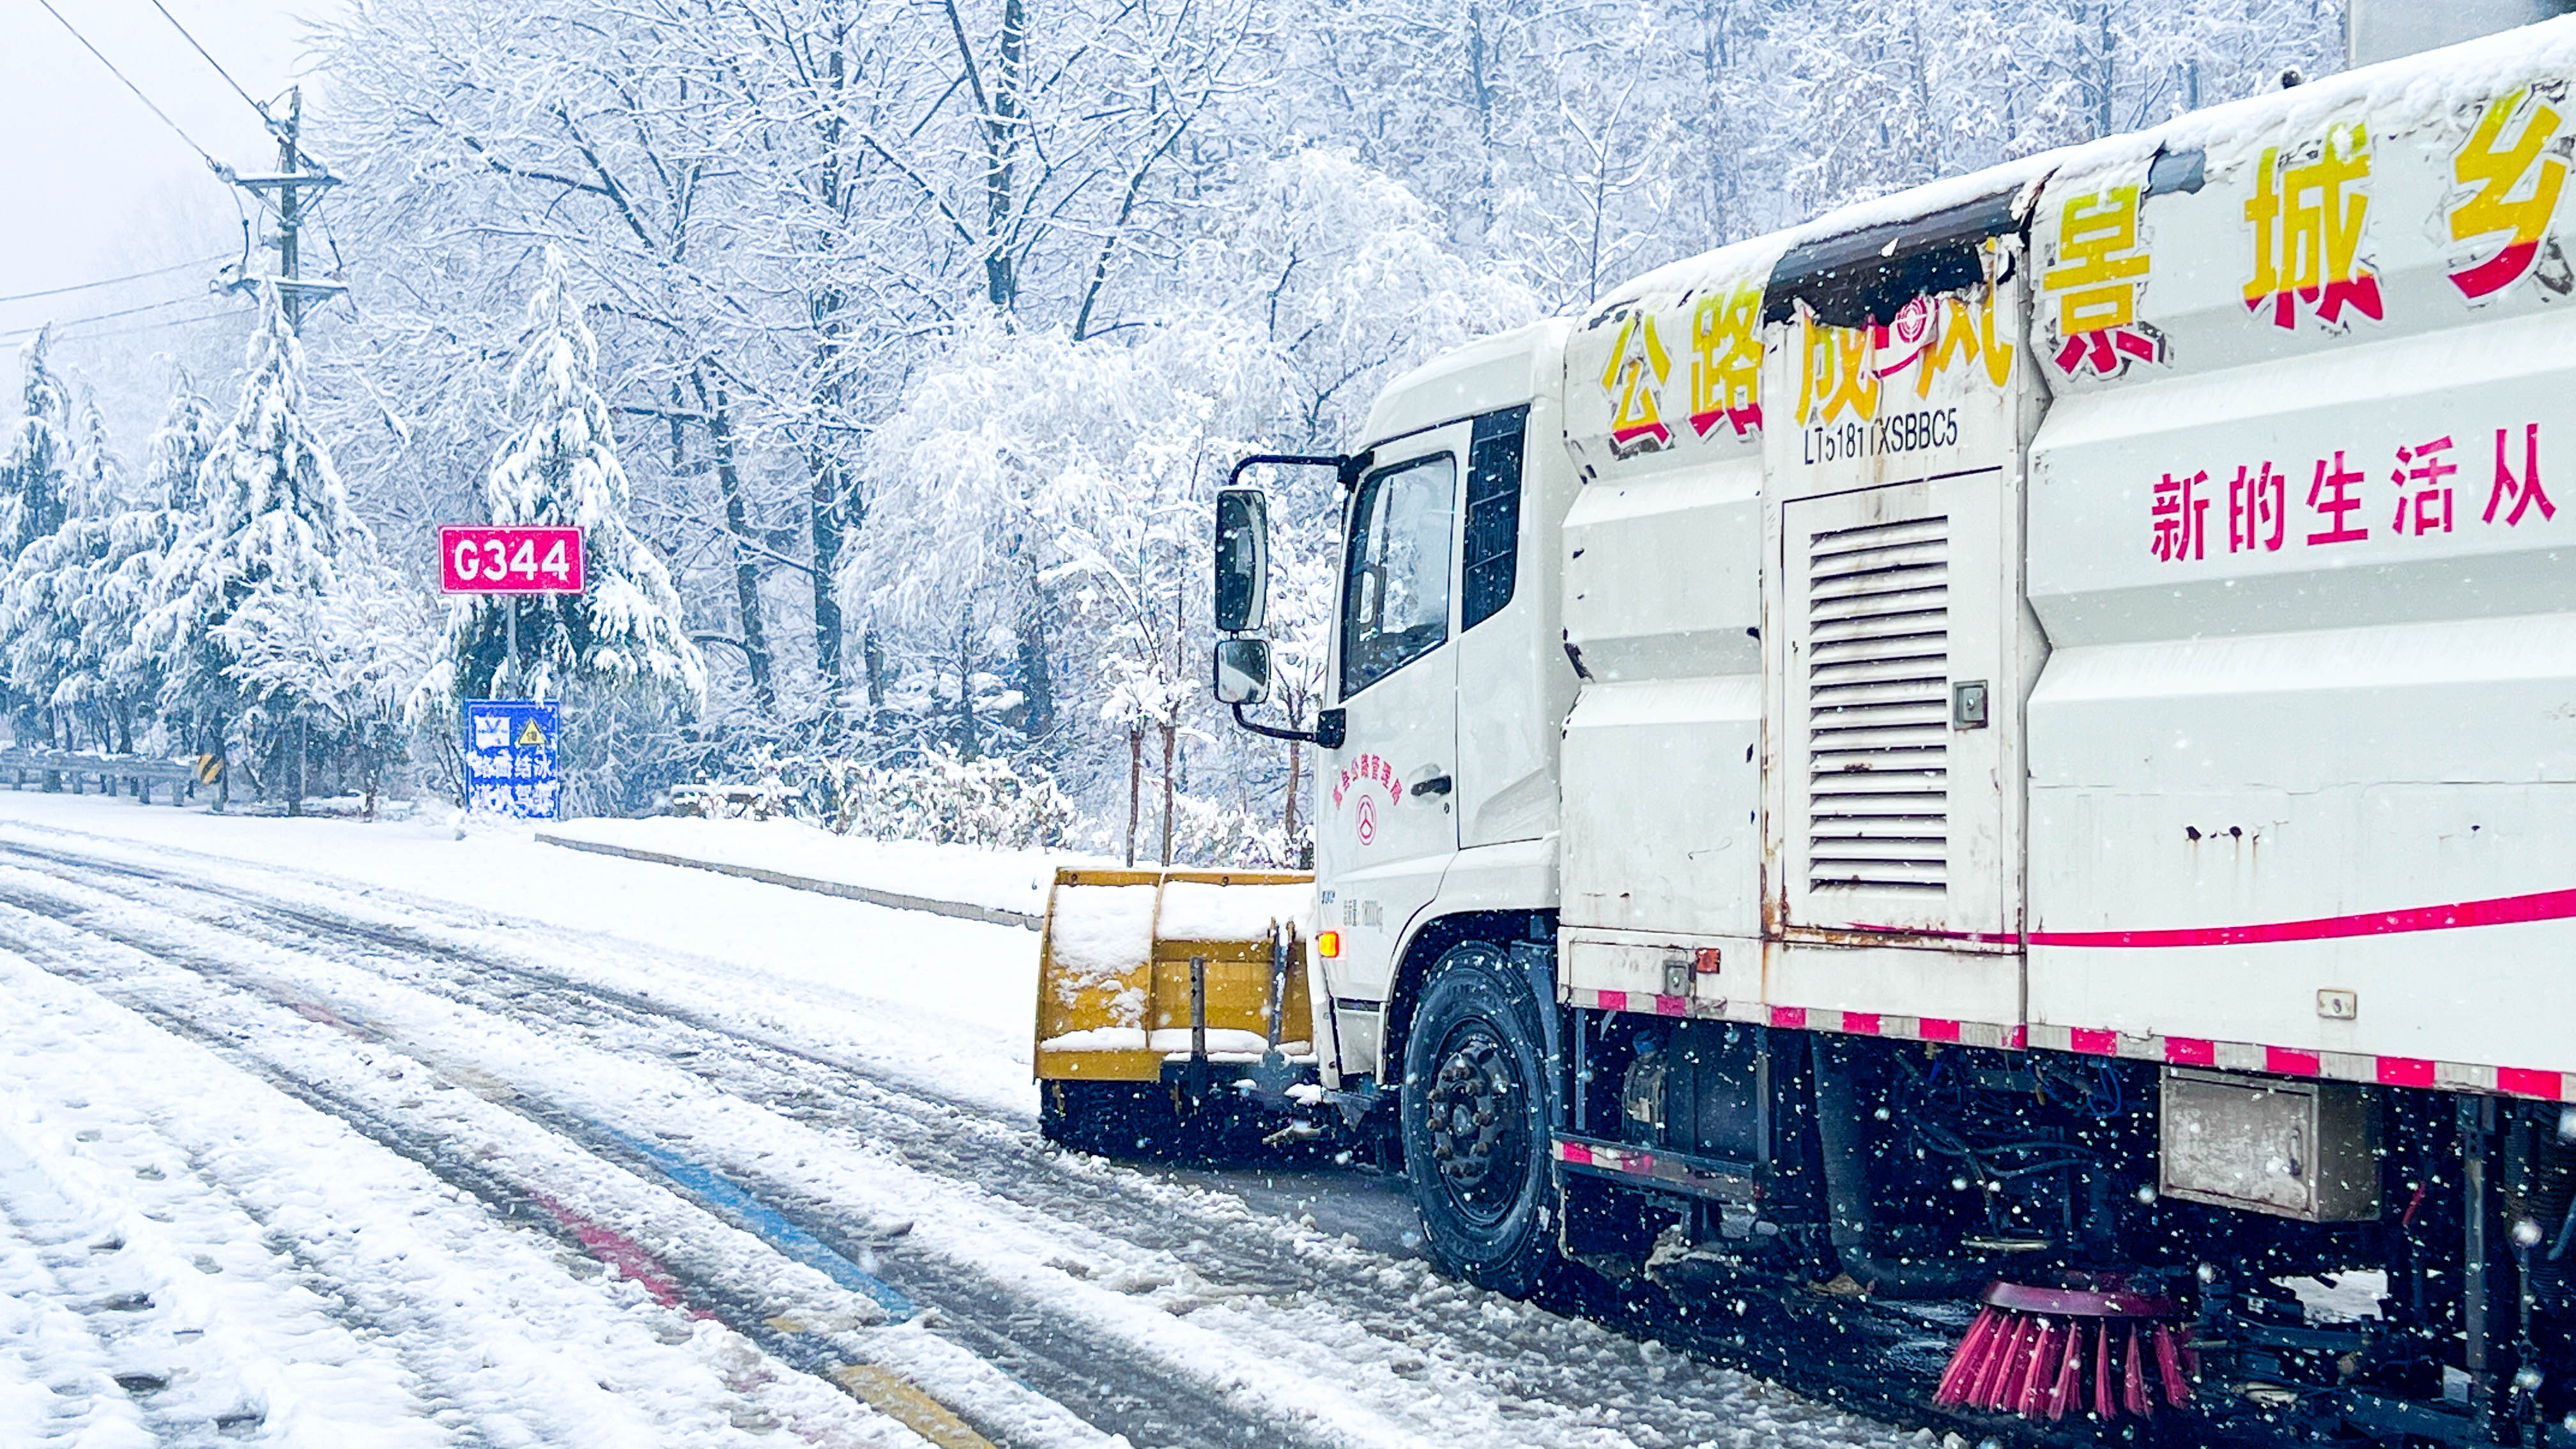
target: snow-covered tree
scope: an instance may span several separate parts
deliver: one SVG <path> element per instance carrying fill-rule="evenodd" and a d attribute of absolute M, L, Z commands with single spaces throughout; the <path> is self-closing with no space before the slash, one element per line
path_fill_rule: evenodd
<path fill-rule="evenodd" d="M 449 601 L 442 656 L 424 689 L 447 700 L 488 697 L 504 689 L 535 699 L 557 698 L 571 685 L 660 686 L 693 707 L 704 701 L 705 663 L 684 629 L 681 604 L 662 558 L 630 520 L 631 489 L 617 450 L 609 409 L 597 386 L 597 345 L 573 294 L 564 255 L 550 246 L 527 316 L 523 347 L 509 380 L 508 399 L 519 422 L 488 468 L 484 492 L 488 520 L 496 524 L 575 526 L 583 533 L 586 584 L 582 594 L 460 595 Z M 514 629 L 517 671 L 508 667 Z"/>
<path fill-rule="evenodd" d="M 1029 334 L 989 326 L 964 335 L 871 440 L 865 459 L 871 475 L 900 480 L 871 499 L 869 536 L 842 578 L 856 608 L 887 624 L 949 638 L 959 683 L 955 743 L 971 754 L 978 742 L 971 681 L 976 626 L 1007 628 L 1015 640 L 1026 691 L 1022 738 L 1046 738 L 1058 725 L 1056 651 L 1079 643 L 1057 628 L 1068 578 L 1086 568 L 1124 568 L 1132 553 L 1132 525 L 1159 506 L 1209 494 L 1216 471 L 1241 445 L 1239 407 L 1280 393 L 1274 354 L 1243 326 L 1212 312 L 1128 337 L 1077 341 L 1064 332 Z"/>
<path fill-rule="evenodd" d="M 330 590 L 319 593 L 290 589 L 273 580 L 260 583 L 214 634 L 230 659 L 228 675 L 239 686 L 253 730 L 274 740 L 291 761 L 289 813 L 296 813 L 307 790 L 304 770 L 317 745 L 349 768 L 371 818 L 389 766 L 401 755 L 410 731 L 405 718 L 409 697 L 428 662 L 431 636 L 425 603 L 418 591 L 370 557 L 345 557 Z"/>
<path fill-rule="evenodd" d="M 153 595 L 120 668 L 156 667 L 162 678 L 161 701 L 165 716 L 200 751 L 227 754 L 246 700 L 234 672 L 235 642 L 223 629 L 263 589 L 278 599 L 316 598 L 334 591 L 344 553 L 370 547 L 369 534 L 350 508 L 347 492 L 308 417 L 304 353 L 272 287 L 261 289 L 261 322 L 248 347 L 246 382 L 233 416 L 212 444 L 198 472 L 201 506 L 186 522 L 155 574 Z"/>
<path fill-rule="evenodd" d="M 72 450 L 68 394 L 49 363 L 50 329 L 42 330 L 24 347 L 21 359 L 23 382 L 21 413 L 0 453 L 0 545 L 12 570 L 31 544 L 54 533 L 65 515 Z M 0 697 L 6 700 L 16 738 L 23 742 L 52 737 L 52 722 L 46 711 L 50 690 L 32 694 L 16 685 L 14 658 L 0 672 Z M 17 653 L 19 629 L 12 618 L 0 620 L 0 642 L 9 656 Z"/>
<path fill-rule="evenodd" d="M 40 330 L 23 350 L 21 360 L 23 382 L 21 415 L 0 455 L 0 547 L 13 559 L 28 543 L 57 529 L 67 511 L 73 444 L 68 391 L 49 363 L 51 330 Z"/>
<path fill-rule="evenodd" d="M 159 657 L 128 647 L 152 603 L 157 572 L 200 508 L 200 472 L 220 430 L 214 411 L 184 370 L 177 370 L 164 424 L 150 438 L 140 496 L 108 517 L 104 552 L 92 568 L 80 610 L 82 656 L 94 662 L 119 730 L 119 749 L 139 749 L 160 696 L 162 677 Z"/>
<path fill-rule="evenodd" d="M 122 471 L 113 454 L 95 400 L 84 402 L 62 487 L 63 513 L 55 529 L 26 543 L 0 575 L 0 639 L 5 639 L 8 688 L 32 706 L 49 712 L 48 732 L 68 747 L 84 736 L 98 748 L 123 748 L 131 743 L 131 720 L 108 683 L 104 639 L 89 629 L 102 565 L 111 552 L 111 523 L 124 506 Z"/>
<path fill-rule="evenodd" d="M 1643 269 L 1879 192 L 2272 87 L 2283 69 L 2332 67 L 2336 0 L 1722 0 L 1655 8 L 1602 0 L 1222 0 L 1186 7 L 978 0 L 951 6 L 690 0 L 374 0 L 325 28 L 333 103 L 315 122 L 348 185 L 335 200 L 341 245 L 369 257 L 363 345 L 338 349 L 326 401 L 370 517 L 409 529 L 476 513 L 504 400 L 499 358 L 523 351 L 526 303 L 553 245 L 589 301 L 598 394 L 624 427 L 633 527 L 657 545 L 700 644 L 721 639 L 706 727 L 685 738 L 658 713 L 621 737 L 636 779 L 799 745 L 898 761 L 937 738 L 1036 757 L 1101 817 L 1121 807 L 1129 734 L 1101 711 L 1119 685 L 1102 619 L 1077 618 L 1068 524 L 1092 519 L 1105 544 L 1165 486 L 1156 431 L 1209 398 L 1205 463 L 1234 448 L 1329 452 L 1354 443 L 1371 396 L 1399 371 L 1462 339 L 1580 303 Z M 1271 486 L 1283 628 L 1296 592 L 1320 641 L 1338 500 L 1323 477 L 1282 473 Z M 1290 785 L 1295 751 L 1221 730 L 1178 762 L 1199 797 L 1238 812 Z M 1278 633 L 1282 702 L 1295 705 L 1301 645 Z M 1207 344 L 1204 376 L 1151 359 Z"/>

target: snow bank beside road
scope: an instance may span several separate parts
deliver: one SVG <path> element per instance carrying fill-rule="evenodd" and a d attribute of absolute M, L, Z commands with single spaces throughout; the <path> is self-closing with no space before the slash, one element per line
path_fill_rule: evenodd
<path fill-rule="evenodd" d="M 1009 851 L 842 836 L 800 822 L 659 817 L 635 820 L 585 819 L 544 825 L 544 834 L 729 865 L 754 867 L 802 877 L 894 893 L 959 902 L 1042 917 L 1048 890 L 1058 865 L 1116 866 L 1116 860 L 1061 851 Z"/>

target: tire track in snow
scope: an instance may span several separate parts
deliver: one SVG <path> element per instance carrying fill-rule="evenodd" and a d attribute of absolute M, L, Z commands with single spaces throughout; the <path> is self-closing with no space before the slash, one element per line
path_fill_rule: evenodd
<path fill-rule="evenodd" d="M 249 1049 L 238 1026 L 216 1029 L 162 1002 L 135 1000 L 124 1004 L 172 1034 L 201 1044 L 286 1094 L 342 1122 L 482 1204 L 502 1221 L 555 1239 L 570 1261 L 609 1260 L 661 1302 L 724 1322 L 786 1366 L 827 1380 L 945 1445 L 983 1444 L 947 1410 L 880 1365 L 889 1358 L 919 1372 L 944 1356 L 910 1352 L 880 1337 L 860 1341 L 860 1334 L 822 1334 L 809 1325 L 835 1317 L 829 1305 L 782 1314 L 780 1297 L 749 1292 L 734 1274 L 701 1271 L 673 1284 L 669 1268 L 632 1240 L 489 1166 L 490 1144 L 470 1153 L 454 1138 L 395 1120 L 402 1114 L 299 1075 Z M 987 1411 L 981 1418 L 1035 1432 L 1001 1432 L 1004 1442 L 1105 1448 L 1116 1443 L 1069 1417 L 1029 1403 L 1035 1396 L 995 1382 L 968 1396 Z M 66 958 L 61 975 L 94 976 L 96 971 Z M 236 992 L 260 1010 L 277 1004 Z M 351 1024 L 332 1018 L 321 1024 L 351 1031 Z M 473 1432 L 459 1449 L 486 1442 Z M 317 1280 L 327 1278 L 323 1267 L 307 1262 Z M 956 1363 L 937 1364 L 955 1378 Z M 305 1013 L 307 1020 L 331 1017 L 319 1011 Z M 514 1112 L 531 1104 L 509 1102 Z"/>
<path fill-rule="evenodd" d="M 1531 1310 L 1439 1282 L 1413 1282 L 1415 1302 L 1389 1305 L 1389 1311 L 1373 1312 L 1366 1305 L 1387 1295 L 1383 1260 L 1363 1260 L 1359 1270 L 1331 1288 L 1332 1297 L 1346 1318 L 1356 1315 L 1364 1331 L 1380 1340 L 1374 1350 L 1383 1356 L 1387 1347 L 1425 1339 L 1424 1320 L 1442 1318 L 1433 1306 L 1438 1299 L 1455 1299 L 1461 1312 L 1448 1317 L 1468 1319 L 1465 1333 L 1429 1335 L 1434 1356 L 1447 1357 L 1445 1350 L 1471 1346 L 1463 1342 L 1441 1343 L 1443 1337 L 1465 1340 L 1490 1338 L 1491 1362 L 1473 1366 L 1510 1395 L 1526 1394 L 1542 1400 L 1597 1406 L 1623 1418 L 1651 1409 L 1668 1424 L 1677 1418 L 1694 1430 L 1709 1431 L 1742 1421 L 1741 1385 L 1719 1384 L 1715 1395 L 1693 1395 L 1709 1412 L 1690 1412 L 1688 1402 L 1676 1402 L 1669 1364 L 1656 1354 L 1652 1344 L 1628 1348 L 1614 1364 L 1603 1364 L 1598 1353 L 1577 1354 L 1572 1362 L 1552 1366 L 1553 1374 L 1535 1373 L 1526 1361 L 1533 1357 L 1513 1332 L 1487 1336 L 1475 1333 L 1475 1320 L 1493 1312 L 1497 1303 L 1503 1316 Z M 529 972 L 524 958 L 499 958 L 506 981 L 483 1004 L 526 1018 L 531 1000 L 544 994 L 525 985 Z M 577 986 L 561 986 L 583 1026 L 596 1030 L 598 1000 Z M 1122 1168 L 1102 1168 L 1102 1175 L 1120 1183 L 1156 1182 L 1160 1180 Z M 661 1003 L 636 1003 L 637 1018 L 668 1022 Z M 307 927 L 331 924 L 304 910 L 290 913 Z M 1027 1150 L 1028 1133 L 1022 1130 L 1017 1155 L 1024 1160 L 1034 1155 Z M 1643 1335 L 1661 1331 L 1661 1325 L 1638 1324 Z M 1554 1377 L 1557 1383 L 1530 1384 L 1531 1377 Z M 1574 1332 L 1598 1331 L 1593 1324 L 1575 1324 Z M 485 927 L 489 917 L 477 917 L 469 928 Z M 1151 1204 L 1142 1204 L 1147 1220 L 1156 1217 Z M 367 932 L 381 939 L 384 928 L 372 925 Z M 1412 1371 L 1420 1373 L 1420 1355 L 1413 1355 Z M 1050 1194 L 1066 1185 L 1060 1180 L 1048 1186 Z M 447 945 L 437 947 L 452 958 L 456 953 Z M 488 957 L 490 953 L 469 954 L 467 960 Z M 1010 1128 L 989 1123 L 1008 1135 Z M 1864 1435 L 1881 1432 L 1870 1426 Z M 1399 1356 L 1398 1368 L 1408 1367 Z"/>
<path fill-rule="evenodd" d="M 913 1264 L 927 1297 L 941 1303 L 946 1330 L 986 1356 L 1051 1391 L 1050 1396 L 1143 1446 L 1241 1446 L 1245 1449 L 1309 1449 L 1310 1441 L 1282 1425 L 1229 1412 L 1200 1380 L 1150 1362 L 1127 1362 L 1102 1375 L 1100 1343 L 1058 1333 L 1041 1303 L 931 1258 Z M 248 1010 L 277 1013 L 293 1009 L 274 993 L 243 985 L 240 963 L 193 953 L 183 943 L 86 918 L 98 913 L 74 900 L 0 887 L 0 900 L 156 961 L 232 986 Z M 507 1088 L 497 1090 L 487 1079 L 481 1095 L 612 1162 L 652 1174 L 662 1166 L 580 1115 Z M 289 1088 L 391 1147 L 496 1197 L 488 1174 L 459 1169 L 451 1155 L 432 1151 L 301 1077 Z M 131 989 L 118 993 L 176 1030 L 240 1052 L 242 1031 L 236 1023 L 210 1012 L 211 1021 L 171 1010 L 167 1003 L 137 1002 Z M 813 1223 L 820 1237 L 853 1256 L 875 1252 L 847 1223 Z M 422 1071 L 437 1071 L 451 1064 L 423 1059 Z M 1052 1348 L 1045 1340 L 1061 1336 L 1070 1352 Z M 0 939 L 12 934 L 0 919 Z M 264 1075 L 282 1069 L 272 1060 Z"/>
<path fill-rule="evenodd" d="M 1070 1212 L 1099 1237 L 1180 1256 L 1196 1245 L 1209 1284 L 1267 1289 L 1339 1319 L 1356 1360 L 1374 1359 L 1435 1396 L 1482 1387 L 1532 1430 L 1540 1419 L 1592 1416 L 1607 1443 L 1631 1442 L 1615 1425 L 1647 1423 L 1644 1443 L 1672 1434 L 1735 1438 L 1751 1420 L 1810 1439 L 1883 1440 L 1887 1431 L 1658 1352 L 1590 1323 L 1565 1321 L 1326 1241 L 1165 1177 L 1035 1150 L 1034 1132 L 979 1109 L 867 1078 L 868 1070 L 765 1030 L 728 1026 L 664 1000 L 636 996 L 562 970 L 563 947 L 549 963 L 516 941 L 501 951 L 452 939 L 490 934 L 491 916 L 370 892 L 363 910 L 382 912 L 390 903 L 431 922 L 377 920 L 218 886 L 211 891 L 240 908 L 229 923 L 271 941 L 307 945 L 317 930 L 385 957 L 361 968 L 391 971 L 462 1005 L 576 1035 L 603 1048 L 695 1063 L 696 1074 L 728 1093 L 830 1128 L 836 1137 L 871 1138 L 923 1170 L 983 1183 L 1005 1199 L 1057 1217 Z M 156 905 L 170 888 L 199 889 L 199 882 L 118 864 L 119 872 L 152 887 Z M 82 852 L 44 852 L 59 864 L 86 871 L 111 863 Z M 450 969 L 431 979 L 418 970 L 424 955 Z M 794 1185 L 772 1186 L 794 1199 Z"/>
<path fill-rule="evenodd" d="M 750 1444 L 758 1427 L 823 1444 L 893 1448 L 911 1437 L 821 1385 L 760 1372 L 740 1339 L 694 1332 L 689 1324 L 575 1282 L 563 1257 L 494 1227 L 477 1203 L 443 1192 L 410 1161 L 353 1148 L 347 1123 L 257 1085 L 238 1068 L 77 981 L 18 957 L 0 957 L 11 1039 L 34 1046 L 24 1066 L 33 1102 L 68 1120 L 147 1121 L 187 1165 L 161 1175 L 163 1205 L 187 1216 L 183 1182 L 201 1202 L 220 1195 L 269 1232 L 210 1245 L 215 1254 L 292 1257 L 297 1288 L 379 1354 L 391 1350 L 420 1388 L 428 1443 Z M 265 1430 L 273 1442 L 335 1446 L 369 1434 L 396 1443 L 404 1415 L 359 1404 L 347 1423 L 313 1422 L 312 1370 L 330 1362 L 329 1345 L 286 1332 L 290 1321 L 259 1313 L 230 1328 L 199 1315 L 208 1347 L 250 1357 L 256 1382 L 289 1416 Z M 188 1312 L 194 1273 L 173 1268 L 150 1283 L 153 1297 L 171 1291 Z M 285 1350 L 269 1369 L 255 1356 L 263 1335 Z"/>

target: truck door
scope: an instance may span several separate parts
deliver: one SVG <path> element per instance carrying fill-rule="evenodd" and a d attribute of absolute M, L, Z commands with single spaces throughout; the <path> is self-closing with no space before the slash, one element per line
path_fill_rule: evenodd
<path fill-rule="evenodd" d="M 1382 448 L 1350 498 L 1333 681 L 1334 701 L 1347 712 L 1345 744 L 1323 755 L 1319 867 L 1332 893 L 1322 904 L 1322 928 L 1340 930 L 1343 950 L 1333 974 L 1337 996 L 1381 999 L 1390 985 L 1396 945 L 1434 896 L 1457 845 L 1455 596 L 1457 591 L 1459 491 L 1470 427 L 1462 423 L 1425 431 Z M 1375 1023 L 1345 1022 L 1345 1032 L 1372 1035 Z"/>

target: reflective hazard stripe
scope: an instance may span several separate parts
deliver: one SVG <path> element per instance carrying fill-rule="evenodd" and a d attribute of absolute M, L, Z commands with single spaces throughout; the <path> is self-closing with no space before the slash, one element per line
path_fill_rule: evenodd
<path fill-rule="evenodd" d="M 2576 1101 L 2576 1073 L 2367 1053 L 2338 1052 L 2155 1034 L 2135 1035 L 2104 1029 L 2033 1024 L 2028 1030 L 2029 1047 L 2122 1059 L 2393 1086 L 2490 1093 L 2552 1101 Z"/>
<path fill-rule="evenodd" d="M 1561 994 L 1566 1004 L 1582 1009 L 1748 1022 L 1785 1028 L 2013 1050 L 2037 1049 L 2167 1064 L 2418 1088 L 2480 1092 L 2551 1101 L 2576 1102 L 2576 1073 L 2376 1054 L 2324 1051 L 2180 1036 L 2132 1035 L 2104 1028 L 2006 1024 L 1627 992 L 1568 989 Z"/>

